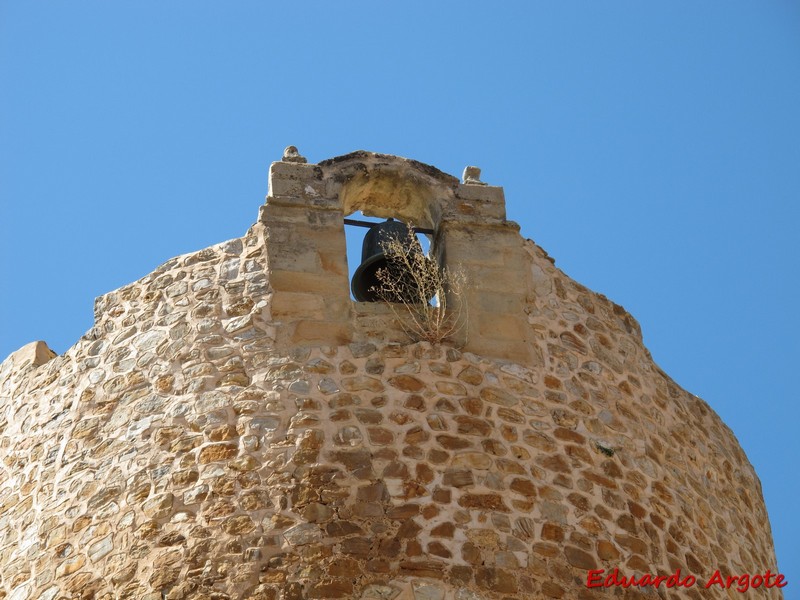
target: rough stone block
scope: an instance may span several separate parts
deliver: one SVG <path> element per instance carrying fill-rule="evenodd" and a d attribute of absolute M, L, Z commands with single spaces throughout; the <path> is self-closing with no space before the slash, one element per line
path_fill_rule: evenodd
<path fill-rule="evenodd" d="M 464 184 L 460 184 L 456 191 L 456 196 L 452 206 L 457 213 L 480 216 L 504 220 L 506 216 L 506 207 L 503 187 L 494 186 L 484 186 Z"/>
<path fill-rule="evenodd" d="M 270 273 L 270 281 L 274 290 L 301 293 L 319 294 L 323 296 L 344 297 L 349 297 L 348 281 L 344 277 L 321 273 L 307 273 L 276 269 Z"/>
<path fill-rule="evenodd" d="M 270 269 L 277 270 L 311 273 L 318 273 L 322 271 L 322 266 L 319 254 L 314 248 L 308 248 L 295 247 L 290 249 L 286 248 L 270 253 Z"/>
<path fill-rule="evenodd" d="M 303 345 L 315 344 L 320 345 L 346 345 L 352 341 L 352 329 L 348 322 L 336 322 L 305 320 L 301 320 L 296 323 L 290 341 L 293 343 Z"/>
<path fill-rule="evenodd" d="M 288 292 L 279 292 L 274 295 L 272 300 L 271 309 L 272 316 L 277 319 L 283 319 L 287 317 L 293 317 L 306 318 L 315 317 L 319 318 L 325 313 L 325 298 L 319 294 Z"/>
<path fill-rule="evenodd" d="M 37 367 L 49 361 L 57 355 L 50 349 L 44 341 L 36 341 L 27 344 L 18 350 L 12 353 L 6 360 L 11 360 L 16 369 L 22 369 L 28 366 Z"/>
<path fill-rule="evenodd" d="M 525 341 L 519 332 L 524 331 L 527 322 L 518 314 L 504 314 L 500 313 L 494 314 L 489 313 L 479 314 L 478 320 L 478 333 L 483 337 L 493 340 Z"/>
<path fill-rule="evenodd" d="M 269 174 L 269 195 L 281 195 L 275 190 L 284 182 L 301 182 L 308 185 L 324 189 L 325 182 L 322 179 L 322 174 L 321 170 L 317 165 L 304 163 L 278 161 L 271 164 Z"/>
<path fill-rule="evenodd" d="M 461 263 L 469 282 L 468 294 L 479 290 L 490 290 L 497 293 L 506 293 L 517 294 L 528 289 L 528 274 L 520 269 L 506 268 L 492 268 L 466 263 Z"/>
<path fill-rule="evenodd" d="M 342 213 L 327 201 L 319 201 L 318 206 L 308 203 L 301 202 L 294 197 L 276 197 L 268 199 L 268 203 L 259 208 L 259 221 L 269 226 L 289 226 L 294 227 L 307 226 L 315 231 L 329 229 L 334 229 L 342 231 L 344 227 Z"/>

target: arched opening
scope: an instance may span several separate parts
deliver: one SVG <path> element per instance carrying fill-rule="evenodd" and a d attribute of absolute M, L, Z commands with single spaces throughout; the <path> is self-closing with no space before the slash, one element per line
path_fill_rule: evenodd
<path fill-rule="evenodd" d="M 362 263 L 369 258 L 363 255 L 365 239 L 370 223 L 377 225 L 391 218 L 415 230 L 415 235 L 425 256 L 429 254 L 434 244 L 434 233 L 440 219 L 441 211 L 432 187 L 426 182 L 404 176 L 397 172 L 361 172 L 342 185 L 339 196 L 345 218 L 345 228 L 348 271 L 351 284 L 351 299 L 360 300 L 352 291 L 353 279 Z"/>
<path fill-rule="evenodd" d="M 441 211 L 432 188 L 421 181 L 409 178 L 404 178 L 398 173 L 388 173 L 384 172 L 368 173 L 358 175 L 343 184 L 339 195 L 343 210 L 343 214 L 347 216 L 359 211 L 365 216 L 385 219 L 390 217 L 395 218 L 413 226 L 430 229 L 435 229 L 441 217 Z"/>

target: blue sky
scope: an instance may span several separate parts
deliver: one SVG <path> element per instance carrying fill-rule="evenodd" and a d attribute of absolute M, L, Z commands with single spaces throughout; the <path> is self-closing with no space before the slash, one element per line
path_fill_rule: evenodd
<path fill-rule="evenodd" d="M 0 2 L 0 358 L 36 338 L 62 353 L 92 325 L 93 298 L 143 276 L 170 257 L 242 235 L 255 219 L 267 189 L 268 166 L 292 143 L 313 162 L 359 149 L 408 156 L 458 176 L 467 164 L 481 166 L 484 180 L 505 187 L 509 216 L 574 279 L 624 305 L 641 323 L 646 343 L 658 364 L 686 389 L 706 399 L 734 431 L 762 479 L 781 569 L 793 587 L 800 584 L 795 466 L 800 455 L 797 427 L 799 340 L 797 234 L 800 209 L 800 3 L 787 1 L 741 2 L 382 2 L 27 2 Z"/>

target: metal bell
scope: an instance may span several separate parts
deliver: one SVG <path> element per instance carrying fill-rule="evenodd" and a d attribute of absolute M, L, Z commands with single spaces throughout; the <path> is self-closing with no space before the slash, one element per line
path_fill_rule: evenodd
<path fill-rule="evenodd" d="M 414 303 L 421 301 L 411 273 L 401 271 L 401 266 L 385 253 L 386 244 L 393 240 L 397 240 L 403 244 L 406 252 L 424 254 L 421 246 L 409 227 L 401 222 L 390 218 L 383 222 L 372 226 L 365 235 L 362 247 L 362 262 L 356 270 L 351 283 L 351 287 L 354 297 L 361 302 L 373 302 L 380 301 Z M 376 273 L 382 269 L 399 280 L 396 292 L 387 291 Z"/>

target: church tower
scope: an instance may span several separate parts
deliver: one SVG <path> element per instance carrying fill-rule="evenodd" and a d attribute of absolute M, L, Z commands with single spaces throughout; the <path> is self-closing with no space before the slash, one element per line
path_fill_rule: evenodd
<path fill-rule="evenodd" d="M 113 599 L 148 600 L 298 600 L 302 599 L 463 600 L 642 598 L 730 598 L 722 586 L 703 587 L 718 569 L 723 576 L 775 571 L 775 555 L 759 480 L 732 433 L 704 401 L 686 392 L 653 363 L 635 319 L 617 304 L 570 279 L 507 218 L 503 189 L 482 183 L 478 169 L 468 168 L 461 180 L 414 160 L 360 151 L 310 165 L 292 146 L 270 168 L 269 195 L 246 235 L 166 262 L 144 278 L 96 299 L 94 328 L 60 357 L 38 341 L 10 355 L 0 366 L 0 596 L 10 600 Z M 411 293 L 390 303 L 378 292 L 396 276 L 385 240 L 368 258 L 385 253 L 385 266 L 359 282 L 378 294 L 368 302 L 351 298 L 344 222 L 357 212 L 402 224 L 430 241 L 429 256 L 399 270 L 412 278 Z M 619 577 L 694 576 L 692 586 L 588 587 L 616 570 Z M 415 298 L 419 272 L 432 278 L 434 291 Z M 754 597 L 782 598 L 779 587 L 749 591 Z"/>

